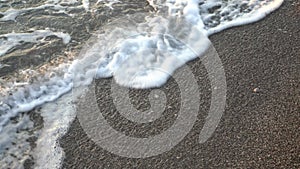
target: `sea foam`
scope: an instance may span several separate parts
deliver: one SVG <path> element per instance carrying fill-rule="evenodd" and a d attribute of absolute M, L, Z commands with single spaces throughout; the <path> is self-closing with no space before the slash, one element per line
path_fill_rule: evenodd
<path fill-rule="evenodd" d="M 38 41 L 42 41 L 47 37 L 51 36 L 52 35 L 58 37 L 62 39 L 64 44 L 65 44 L 69 43 L 71 39 L 70 35 L 65 33 L 59 32 L 54 32 L 48 29 L 46 30 L 35 30 L 29 33 L 20 33 L 14 32 L 0 35 L 0 56 L 1 56 L 7 53 L 9 50 L 18 45 L 22 45 L 20 44 L 29 42 L 32 43 L 37 43 Z"/>
<path fill-rule="evenodd" d="M 64 106 L 70 111 L 60 111 L 52 104 L 63 104 L 70 99 L 67 94 L 59 100 L 56 100 L 74 88 L 90 84 L 94 78 L 102 78 L 113 77 L 120 85 L 137 88 L 148 88 L 162 86 L 177 68 L 204 53 L 210 43 L 208 36 L 215 33 L 234 26 L 246 24 L 259 20 L 280 6 L 284 0 L 165 0 L 148 0 L 158 13 L 152 14 L 139 14 L 124 16 L 120 19 L 104 26 L 96 34 L 81 53 L 75 60 L 50 69 L 36 81 L 22 84 L 12 83 L 1 86 L 2 90 L 8 92 L 1 97 L 0 108 L 0 124 L 1 136 L 12 130 L 12 124 L 8 122 L 12 117 L 16 117 L 19 113 L 29 111 L 37 106 L 52 102 L 43 107 L 42 114 L 45 119 L 45 126 L 42 130 L 38 139 L 34 157 L 38 162 L 36 167 L 42 167 L 50 160 L 53 167 L 58 167 L 64 154 L 60 148 L 52 148 L 58 146 L 56 141 L 65 133 L 69 124 L 75 116 L 75 111 L 70 110 L 72 106 Z M 68 8 L 63 5 L 67 1 L 53 0 L 48 0 L 44 6 L 16 10 L 12 8 L 2 13 L 1 21 L 15 20 L 18 16 L 27 11 L 48 8 L 66 12 Z M 49 31 L 36 31 L 24 39 L 30 42 L 34 42 L 41 36 L 54 35 L 62 38 L 66 44 L 70 39 L 67 34 L 59 34 Z M 5 45 L 1 45 L 0 55 L 5 53 L 13 46 L 18 44 L 16 34 L 8 34 L 4 36 L 16 38 L 7 38 Z M 91 8 L 88 0 L 82 0 L 80 7 L 89 12 Z M 112 8 L 112 4 L 121 2 L 106 0 L 106 5 Z M 8 145 L 9 139 L 4 139 L 0 140 L 0 145 Z M 74 0 L 69 3 L 74 4 L 79 1 Z M 45 148 L 50 151 L 42 153 Z M 103 3 L 99 0 L 98 3 Z"/>

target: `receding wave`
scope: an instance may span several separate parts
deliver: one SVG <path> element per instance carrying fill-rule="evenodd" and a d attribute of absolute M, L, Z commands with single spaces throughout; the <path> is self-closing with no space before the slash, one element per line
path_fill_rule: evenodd
<path fill-rule="evenodd" d="M 147 0 L 156 12 L 148 13 L 137 13 L 124 15 L 117 20 L 106 24 L 94 33 L 93 37 L 78 56 L 63 63 L 46 67 L 42 73 L 32 69 L 22 70 L 24 76 L 36 77 L 25 79 L 21 82 L 8 81 L 1 85 L 0 120 L 0 128 L 1 136 L 0 143 L 1 147 L 11 147 L 7 149 L 0 149 L 5 155 L 11 151 L 18 152 L 22 155 L 28 151 L 28 145 L 19 150 L 13 148 L 11 132 L 15 132 L 29 119 L 25 117 L 17 124 L 13 124 L 9 121 L 21 112 L 28 112 L 36 107 L 55 100 L 67 93 L 73 88 L 90 84 L 94 78 L 102 78 L 113 77 L 120 85 L 137 88 L 148 88 L 161 86 L 165 83 L 175 70 L 187 62 L 203 54 L 210 44 L 208 36 L 228 28 L 253 22 L 261 19 L 281 5 L 284 0 L 169 0 L 165 1 L 155 0 Z M 82 9 L 87 12 L 93 13 L 95 9 L 88 0 L 79 1 L 47 0 L 43 5 L 18 9 L 4 0 L 0 2 L 0 7 L 7 10 L 0 12 L 0 22 L 4 23 L 14 21 L 19 16 L 33 11 L 48 10 L 53 14 L 65 14 L 73 18 L 73 11 Z M 47 29 L 45 30 L 35 30 L 25 33 L 19 33 L 13 32 L 0 35 L 0 56 L 4 56 L 16 46 L 27 42 L 35 43 L 49 36 L 55 36 L 61 39 L 66 45 L 73 38 L 68 33 L 56 32 Z M 64 133 L 69 124 L 65 124 L 55 130 L 45 130 L 55 136 L 40 137 L 38 149 L 42 149 L 46 142 L 51 143 L 48 147 L 54 147 L 59 136 L 52 133 L 59 132 Z M 57 168 L 62 157 L 62 152 L 50 148 L 46 158 L 40 153 L 41 162 L 47 158 L 56 157 L 53 166 Z M 96 3 L 102 3 L 113 11 L 115 3 L 120 5 L 123 1 L 99 1 Z M 11 158 L 3 158 L 2 163 L 19 165 Z M 53 116 L 51 123 L 58 123 L 60 116 Z M 62 116 L 64 116 L 63 112 L 48 112 Z M 75 114 L 69 113 L 67 117 L 73 118 Z M 27 134 L 23 134 L 24 140 L 28 138 Z M 0 69 L 4 66 L 9 66 L 0 63 Z M 63 120 L 64 124 L 72 120 Z M 33 125 L 28 123 L 27 129 Z M 51 116 L 45 115 L 45 119 Z M 54 126 L 50 125 L 48 129 Z"/>

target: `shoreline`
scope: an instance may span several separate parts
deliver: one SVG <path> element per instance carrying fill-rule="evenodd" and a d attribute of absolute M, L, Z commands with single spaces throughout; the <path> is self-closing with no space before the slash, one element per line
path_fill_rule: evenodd
<path fill-rule="evenodd" d="M 191 132 L 176 146 L 170 151 L 157 156 L 144 159 L 131 159 L 117 156 L 104 150 L 89 139 L 82 129 L 77 118 L 72 123 L 66 135 L 60 140 L 60 144 L 64 150 L 66 156 L 61 168 L 82 168 L 86 167 L 99 168 L 199 168 L 300 168 L 299 155 L 300 148 L 299 119 L 299 96 L 300 91 L 299 66 L 299 54 L 300 34 L 299 30 L 300 4 L 289 0 L 278 9 L 263 19 L 255 23 L 232 28 L 223 31 L 209 37 L 223 63 L 227 80 L 227 105 L 223 116 L 213 136 L 206 142 L 202 144 L 197 143 L 199 133 L 205 119 L 205 113 L 209 108 L 210 94 L 209 90 L 210 86 L 203 66 L 200 60 L 194 60 L 188 64 L 197 76 L 201 91 L 201 107 L 199 117 Z M 174 119 L 171 109 L 170 113 L 166 113 L 166 120 L 154 125 L 161 130 L 168 128 Z M 177 93 L 174 82 L 170 81 L 163 87 L 170 88 L 170 97 L 176 100 Z M 132 91 L 135 99 L 146 98 L 148 93 L 137 90 Z M 113 124 L 126 132 L 127 127 L 135 127 L 124 124 L 120 127 L 118 120 L 110 118 Z M 105 79 L 100 82 L 104 85 L 109 83 L 111 79 Z M 171 102 L 172 106 L 176 109 L 176 103 Z M 102 110 L 110 110 L 109 105 Z M 103 90 L 103 95 L 108 94 Z M 254 91 L 258 87 L 258 93 Z"/>

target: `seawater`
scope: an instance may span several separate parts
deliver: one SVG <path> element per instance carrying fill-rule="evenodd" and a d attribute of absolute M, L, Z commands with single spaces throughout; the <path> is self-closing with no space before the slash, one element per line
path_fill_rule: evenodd
<path fill-rule="evenodd" d="M 282 4 L 283 0 L 148 0 L 149 5 L 153 8 L 151 12 L 135 13 L 130 12 L 118 17 L 117 21 L 109 21 L 102 27 L 92 33 L 94 37 L 84 51 L 77 56 L 67 57 L 62 62 L 58 61 L 54 64 L 45 63 L 42 70 L 33 68 L 17 70 L 24 77 L 21 81 L 14 78 L 1 79 L 0 126 L 0 163 L 1 167 L 22 168 L 27 159 L 33 159 L 35 168 L 42 168 L 46 165 L 50 168 L 59 168 L 63 158 L 63 151 L 56 142 L 67 130 L 70 124 L 76 115 L 72 101 L 73 95 L 80 95 L 80 93 L 71 93 L 72 88 L 76 88 L 90 84 L 94 78 L 102 78 L 113 77 L 118 84 L 129 87 L 138 88 L 145 88 L 158 87 L 164 84 L 175 70 L 187 62 L 201 55 L 210 45 L 209 36 L 213 34 L 234 26 L 242 25 L 258 21 L 277 8 Z M 17 18 L 34 12 L 41 13 L 45 11 L 52 11 L 49 15 L 79 18 L 77 11 L 97 15 L 97 11 L 106 11 L 113 12 L 117 6 L 126 6 L 128 2 L 120 0 L 100 0 L 96 1 L 82 0 L 47 0 L 37 4 L 31 4 L 24 1 L 16 1 L 0 0 L 0 24 L 19 23 Z M 34 28 L 17 32 L 13 30 L 0 34 L 0 57 L 7 57 L 15 49 L 25 44 L 34 44 L 38 45 L 47 42 L 47 38 L 54 37 L 59 39 L 66 45 L 72 43 L 71 31 L 51 28 L 40 29 Z M 43 127 L 37 129 L 29 113 L 24 113 L 32 110 L 40 105 L 39 115 L 43 117 Z M 34 147 L 27 141 L 31 138 L 35 138 L 36 145 Z M 0 63 L 0 69 L 11 65 Z"/>

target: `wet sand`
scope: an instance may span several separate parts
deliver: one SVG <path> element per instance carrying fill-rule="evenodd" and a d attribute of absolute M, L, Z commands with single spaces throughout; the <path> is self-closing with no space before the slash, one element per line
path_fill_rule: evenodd
<path fill-rule="evenodd" d="M 73 122 L 68 132 L 59 142 L 66 153 L 62 168 L 300 168 L 300 135 L 299 131 L 300 109 L 300 46 L 300 19 L 300 3 L 289 0 L 284 2 L 281 8 L 257 23 L 233 28 L 211 36 L 211 40 L 222 61 L 225 70 L 227 83 L 227 105 L 223 116 L 216 130 L 210 139 L 202 144 L 198 144 L 198 137 L 210 105 L 210 84 L 204 67 L 200 59 L 190 62 L 189 64 L 198 81 L 201 93 L 200 109 L 197 121 L 192 130 L 181 142 L 170 151 L 157 156 L 141 159 L 132 159 L 117 156 L 104 150 L 89 139 L 81 127 L 78 118 Z M 100 109 L 104 111 L 107 110 L 106 116 L 110 124 L 122 132 L 136 136 L 147 136 L 156 134 L 168 128 L 175 119 L 174 115 L 178 110 L 178 89 L 171 79 L 162 89 L 168 92 L 168 103 L 173 108 L 166 110 L 162 119 L 147 126 L 139 126 L 128 122 L 123 122 L 121 117 L 115 116 L 114 107 L 110 101 L 105 100 L 110 90 L 104 90 L 105 86 L 109 85 L 111 78 L 97 82 L 103 85 L 103 89 L 98 93 L 99 103 L 103 103 Z M 146 98 L 150 91 L 131 90 L 132 101 L 136 104 L 137 108 L 144 109 L 149 108 L 149 103 L 142 98 Z M 141 131 L 138 127 L 144 127 Z M 254 92 L 255 87 L 259 89 Z"/>

